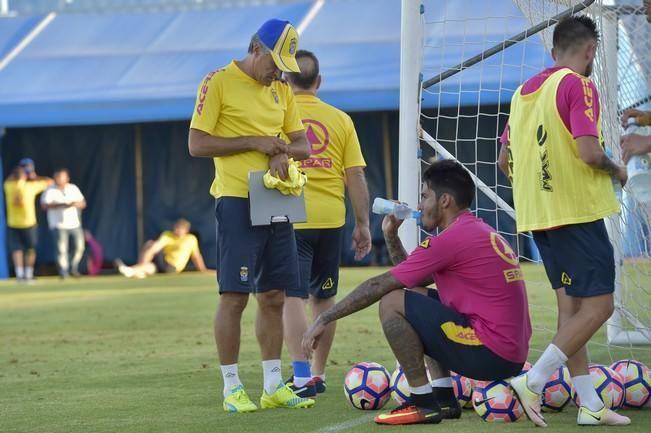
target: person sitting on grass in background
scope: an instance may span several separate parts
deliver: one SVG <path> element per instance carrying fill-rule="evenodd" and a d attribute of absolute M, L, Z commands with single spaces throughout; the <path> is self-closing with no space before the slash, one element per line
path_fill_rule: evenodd
<path fill-rule="evenodd" d="M 204 273 L 207 269 L 199 248 L 199 244 L 196 236 L 190 233 L 190 222 L 185 219 L 179 219 L 174 225 L 173 231 L 164 231 L 156 241 L 151 240 L 145 243 L 140 259 L 136 265 L 126 266 L 119 257 L 115 262 L 119 272 L 126 277 L 145 278 L 158 272 L 163 273 L 178 273 L 183 271 L 191 258 L 196 270 Z"/>
<path fill-rule="evenodd" d="M 508 243 L 491 227 L 471 214 L 469 208 L 472 202 L 475 186 L 468 172 L 457 162 L 450 160 L 436 161 L 423 173 L 423 187 L 420 204 L 423 228 L 428 231 L 440 230 L 438 235 L 427 237 L 411 254 L 407 254 L 398 236 L 398 229 L 402 222 L 391 215 L 385 217 L 382 226 L 389 253 L 396 266 L 388 272 L 365 281 L 339 302 L 318 316 L 303 338 L 303 349 L 309 357 L 330 323 L 359 311 L 379 301 L 380 320 L 387 340 L 407 379 L 411 395 L 405 403 L 389 413 L 374 417 L 377 424 L 394 424 L 439 423 L 442 419 L 460 418 L 461 409 L 454 395 L 449 369 L 472 379 L 491 380 L 507 378 L 519 374 L 527 356 L 531 329 L 524 279 L 517 256 Z M 424 363 L 424 355 L 431 357 L 432 383 L 428 381 Z M 425 288 L 436 282 L 436 290 Z"/>

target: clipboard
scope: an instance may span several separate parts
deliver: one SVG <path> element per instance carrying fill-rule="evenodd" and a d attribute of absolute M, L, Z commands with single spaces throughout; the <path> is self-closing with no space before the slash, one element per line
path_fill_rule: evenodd
<path fill-rule="evenodd" d="M 304 194 L 303 191 L 300 196 L 288 195 L 284 195 L 275 189 L 268 189 L 264 186 L 263 179 L 265 171 L 253 171 L 248 173 L 249 203 L 251 226 L 258 226 L 269 225 L 276 222 L 302 223 L 307 221 Z"/>

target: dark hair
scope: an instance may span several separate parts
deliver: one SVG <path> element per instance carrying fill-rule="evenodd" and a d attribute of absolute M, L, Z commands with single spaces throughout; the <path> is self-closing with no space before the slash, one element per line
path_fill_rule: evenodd
<path fill-rule="evenodd" d="M 53 174 L 55 176 L 60 173 L 64 173 L 65 172 L 69 176 L 70 174 L 68 169 L 63 167 L 55 170 Z"/>
<path fill-rule="evenodd" d="M 285 73 L 287 80 L 293 85 L 304 90 L 310 89 L 315 83 L 319 75 L 319 62 L 315 54 L 307 50 L 301 50 L 303 49 L 297 51 L 295 56 L 297 61 L 302 58 L 309 58 L 311 61 L 311 65 L 303 65 L 301 72 L 295 73 Z"/>
<path fill-rule="evenodd" d="M 585 15 L 578 15 L 565 18 L 558 23 L 555 28 L 553 34 L 553 47 L 562 52 L 575 48 L 589 40 L 599 41 L 599 33 L 596 24 L 591 18 Z"/>
<path fill-rule="evenodd" d="M 440 160 L 431 164 L 426 170 L 423 175 L 423 181 L 427 184 L 429 188 L 435 192 L 437 197 L 440 197 L 443 193 L 447 193 L 451 195 L 460 209 L 469 208 L 473 201 L 475 185 L 469 174 L 463 166 L 454 160 Z"/>

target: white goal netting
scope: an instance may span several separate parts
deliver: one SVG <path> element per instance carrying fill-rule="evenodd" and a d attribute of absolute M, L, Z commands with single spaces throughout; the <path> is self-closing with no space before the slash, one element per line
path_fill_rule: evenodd
<path fill-rule="evenodd" d="M 621 113 L 627 108 L 651 109 L 650 87 L 651 67 L 651 27 L 642 12 L 642 1 L 501 0 L 491 1 L 424 0 L 420 10 L 408 4 L 412 0 L 403 0 L 403 30 L 401 84 L 401 129 L 414 128 L 416 133 L 401 135 L 400 198 L 413 204 L 418 190 L 418 175 L 433 159 L 453 157 L 463 164 L 473 175 L 478 188 L 473 210 L 509 240 L 525 265 L 532 320 L 535 329 L 533 351 L 541 349 L 554 335 L 556 323 L 556 305 L 531 235 L 516 235 L 510 184 L 496 165 L 500 136 L 508 117 L 511 95 L 522 82 L 553 63 L 550 52 L 553 25 L 560 16 L 586 12 L 597 21 L 602 36 L 593 78 L 600 92 L 602 122 L 607 148 L 619 159 L 619 137 L 625 132 L 620 125 Z M 649 237 L 648 214 L 631 191 L 625 188 L 622 198 L 622 214 L 608 221 L 609 231 L 616 250 L 617 266 L 616 314 L 590 344 L 593 361 L 604 363 L 627 356 L 651 363 L 651 266 Z M 405 26 L 405 13 L 416 15 L 410 25 Z M 418 155 L 416 162 L 405 162 L 406 158 L 414 159 L 414 154 Z M 409 98 L 412 91 L 420 94 L 419 98 Z"/>

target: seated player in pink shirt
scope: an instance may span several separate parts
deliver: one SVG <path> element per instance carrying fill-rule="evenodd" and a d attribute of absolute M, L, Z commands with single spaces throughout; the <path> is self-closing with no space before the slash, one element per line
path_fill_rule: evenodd
<path fill-rule="evenodd" d="M 396 267 L 364 282 L 338 303 L 320 315 L 304 335 L 303 346 L 308 356 L 315 347 L 327 324 L 381 301 L 379 309 L 383 330 L 395 356 L 403 368 L 410 387 L 411 397 L 407 402 L 389 413 L 376 416 L 375 422 L 381 424 L 439 423 L 443 418 L 459 418 L 461 410 L 454 396 L 449 370 L 477 380 L 494 380 L 518 375 L 527 357 L 531 329 L 525 286 L 517 256 L 506 241 L 491 227 L 472 215 L 469 209 L 473 199 L 475 185 L 466 170 L 457 161 L 446 160 L 433 163 L 423 174 L 423 186 L 419 208 L 422 213 L 422 225 L 428 231 L 440 230 L 438 235 L 427 237 L 408 257 L 398 236 L 401 221 L 392 216 L 384 217 L 383 230 L 389 252 Z M 424 354 L 434 359 L 433 383 L 428 381 L 424 364 Z M 424 287 L 436 283 L 436 291 Z"/>

